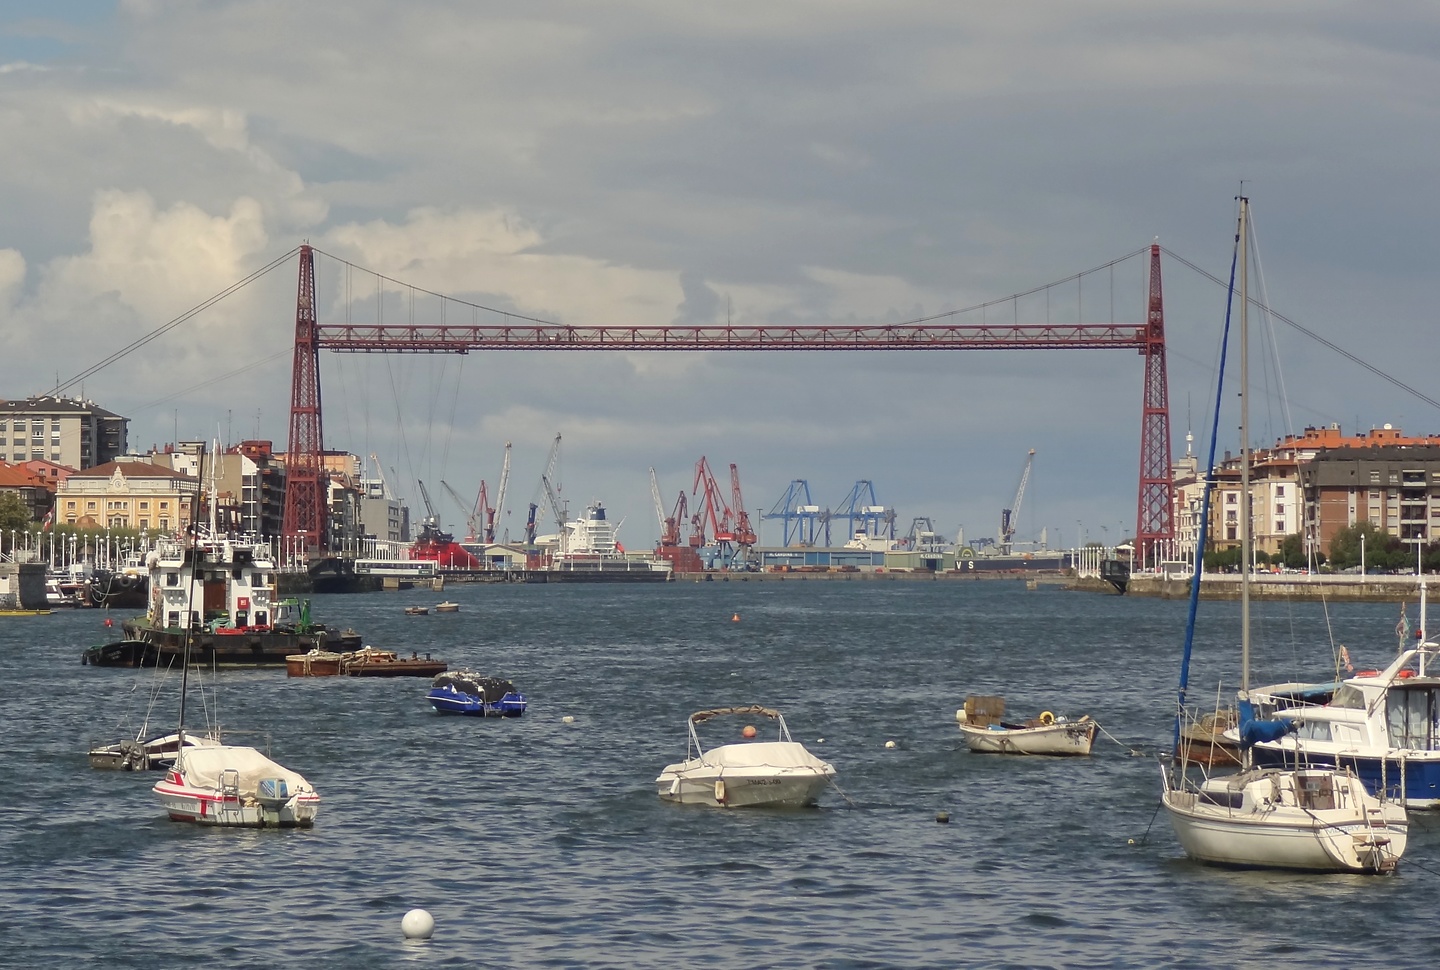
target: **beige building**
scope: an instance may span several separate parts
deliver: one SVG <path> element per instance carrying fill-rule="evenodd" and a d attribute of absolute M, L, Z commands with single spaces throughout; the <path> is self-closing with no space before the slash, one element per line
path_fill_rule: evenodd
<path fill-rule="evenodd" d="M 136 461 L 115 461 L 71 474 L 56 490 L 56 521 L 82 527 L 121 528 L 166 533 L 184 529 L 190 522 L 192 501 L 198 484 L 194 478 L 157 465 Z"/>
<path fill-rule="evenodd" d="M 15 463 L 43 460 L 74 468 L 88 468 L 111 461 L 124 454 L 127 448 L 128 420 L 82 399 L 44 396 L 18 400 L 0 401 L 0 459 Z"/>

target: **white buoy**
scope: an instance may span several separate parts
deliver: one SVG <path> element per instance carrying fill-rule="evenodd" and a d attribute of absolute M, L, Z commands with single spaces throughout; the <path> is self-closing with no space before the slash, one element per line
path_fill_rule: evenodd
<path fill-rule="evenodd" d="M 401 926 L 402 932 L 407 940 L 430 940 L 434 930 L 434 919 L 426 910 L 417 908 L 408 911 L 402 919 Z"/>
<path fill-rule="evenodd" d="M 897 742 L 890 740 L 885 743 L 885 747 L 888 749 L 893 749 L 897 747 Z"/>
<path fill-rule="evenodd" d="M 569 724 L 573 724 L 575 720 L 574 716 L 568 715 L 562 717 L 562 723 Z"/>

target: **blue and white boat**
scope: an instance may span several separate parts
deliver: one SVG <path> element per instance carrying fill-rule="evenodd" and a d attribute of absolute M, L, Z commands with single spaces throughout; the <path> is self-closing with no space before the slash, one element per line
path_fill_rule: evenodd
<path fill-rule="evenodd" d="M 524 713 L 527 703 L 525 696 L 517 691 L 510 681 L 498 678 L 486 677 L 471 671 L 461 670 L 442 673 L 435 677 L 427 697 L 434 709 L 442 713 L 486 717 L 518 717 Z"/>
<path fill-rule="evenodd" d="M 1436 676 L 1440 644 L 1423 639 L 1414 646 L 1403 650 L 1383 671 L 1366 670 L 1332 684 L 1281 684 L 1251 692 L 1260 714 L 1270 718 L 1288 720 L 1296 726 L 1293 734 L 1255 744 L 1254 749 L 1256 764 L 1274 766 L 1292 765 L 1327 766 L 1352 770 L 1371 792 L 1400 802 L 1410 809 L 1440 809 L 1440 676 Z"/>

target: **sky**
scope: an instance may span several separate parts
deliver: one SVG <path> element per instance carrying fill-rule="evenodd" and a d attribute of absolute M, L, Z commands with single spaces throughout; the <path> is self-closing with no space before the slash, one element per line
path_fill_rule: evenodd
<path fill-rule="evenodd" d="M 922 0 L 679 4 L 665 0 L 299 4 L 277 0 L 0 3 L 0 399 L 46 393 L 169 323 L 185 319 L 67 390 L 128 418 L 136 449 L 180 439 L 287 439 L 296 294 L 299 245 L 315 246 L 319 321 L 471 322 L 493 308 L 569 325 L 897 323 L 988 303 L 989 322 L 1142 322 L 1148 258 L 1119 259 L 1161 242 L 1173 451 L 1207 447 L 1226 290 L 1201 274 L 1228 276 L 1240 185 L 1252 201 L 1261 276 L 1250 292 L 1302 328 L 1256 320 L 1250 431 L 1260 446 L 1310 425 L 1437 434 L 1433 302 L 1440 10 L 1429 4 L 1155 2 L 1042 0 L 1011 5 Z M 993 537 L 1035 448 L 1017 523 L 1019 539 L 1114 541 L 1135 531 L 1143 359 L 1130 351 L 988 351 L 868 353 L 478 353 L 460 357 L 321 353 L 325 446 L 377 457 L 391 486 L 417 508 L 422 480 L 443 523 L 461 532 L 482 478 L 495 493 L 507 441 L 513 463 L 501 527 L 517 537 L 558 433 L 560 494 L 572 507 L 603 500 L 631 548 L 658 535 L 650 468 L 668 514 L 704 455 L 727 491 L 734 462 L 751 517 L 770 512 L 799 480 L 817 505 L 835 510 L 866 482 L 904 535 L 921 516 L 946 536 Z M 1221 412 L 1219 450 L 1239 447 L 1232 403 Z M 275 269 L 188 317 L 189 312 L 279 259 Z M 761 543 L 779 543 L 781 522 L 761 520 Z"/>

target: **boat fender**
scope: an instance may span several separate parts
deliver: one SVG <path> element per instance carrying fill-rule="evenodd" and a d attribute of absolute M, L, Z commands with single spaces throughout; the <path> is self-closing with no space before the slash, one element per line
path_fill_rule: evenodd
<path fill-rule="evenodd" d="M 1039 720 L 1042 725 L 1050 725 L 1055 723 L 1055 718 L 1052 712 L 1047 710 L 1040 713 Z"/>
<path fill-rule="evenodd" d="M 714 797 L 716 802 L 722 805 L 726 803 L 726 789 L 724 779 L 717 779 L 714 783 Z"/>

